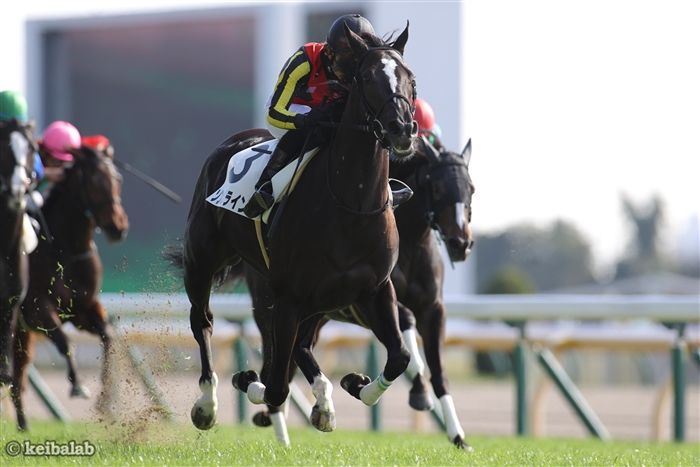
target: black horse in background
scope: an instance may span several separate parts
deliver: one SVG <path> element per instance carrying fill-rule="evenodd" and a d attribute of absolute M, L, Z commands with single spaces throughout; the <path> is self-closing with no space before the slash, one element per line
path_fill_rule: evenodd
<path fill-rule="evenodd" d="M 448 391 L 441 358 L 445 326 L 445 310 L 443 298 L 444 267 L 434 230 L 444 243 L 451 261 L 463 261 L 468 257 L 473 243 L 471 228 L 471 203 L 474 187 L 468 169 L 471 152 L 471 139 L 462 152 L 438 151 L 421 138 L 416 146 L 416 156 L 407 161 L 392 160 L 389 175 L 405 182 L 414 192 L 413 197 L 395 211 L 395 215 L 400 237 L 399 259 L 391 275 L 398 299 L 399 324 L 406 344 L 412 356 L 407 372 L 412 381 L 408 405 L 417 410 L 432 410 L 432 400 L 427 390 L 423 374 L 425 366 L 417 344 L 416 329 L 422 338 L 433 389 L 441 405 L 449 438 L 457 447 L 468 448 L 464 432 L 458 419 L 452 398 Z M 230 269 L 221 280 L 227 282 L 245 278 L 252 296 L 256 322 L 264 327 L 265 314 L 261 312 L 266 297 L 258 295 L 261 285 L 261 276 L 248 267 L 240 265 Z M 309 334 L 300 338 L 304 352 L 310 352 L 317 339 L 322 326 L 331 319 L 367 326 L 354 309 L 344 309 L 316 319 L 312 318 L 304 327 Z M 274 425 L 279 438 L 284 440 L 278 407 L 269 407 L 269 412 L 260 412 L 253 417 L 254 423 L 260 426 Z M 314 375 L 304 374 L 311 384 Z"/>
<path fill-rule="evenodd" d="M 248 394 L 250 401 L 279 406 L 287 400 L 291 356 L 313 369 L 313 391 L 317 398 L 312 421 L 319 430 L 328 431 L 335 429 L 335 416 L 331 398 L 332 384 L 321 372 L 311 353 L 297 354 L 299 335 L 303 335 L 303 322 L 312 316 L 355 305 L 387 351 L 387 362 L 381 375 L 374 381 L 356 374 L 346 376 L 342 387 L 368 405 L 375 404 L 392 382 L 405 371 L 410 359 L 398 326 L 396 297 L 390 275 L 397 259 L 399 242 L 388 186 L 389 148 L 399 157 L 409 157 L 412 153 L 415 126 L 413 120 L 415 81 L 402 56 L 408 36 L 407 27 L 391 45 L 373 35 L 358 36 L 345 27 L 346 37 L 356 59 L 356 73 L 339 126 L 333 137 L 309 163 L 299 183 L 276 220 L 277 228 L 268 241 L 269 269 L 258 242 L 254 221 L 214 206 L 205 199 L 222 185 L 231 154 L 272 137 L 265 130 L 252 130 L 232 136 L 208 158 L 198 179 L 186 226 L 183 256 L 185 288 L 191 304 L 190 318 L 191 328 L 200 348 L 202 371 L 199 383 L 202 394 L 191 411 L 192 422 L 200 429 L 209 429 L 215 424 L 217 410 L 216 387 L 218 379 L 212 368 L 211 338 L 214 317 L 208 305 L 213 278 L 221 270 L 242 260 L 263 277 L 257 296 L 265 298 L 263 308 L 255 312 L 266 315 L 261 330 L 264 336 L 262 383 L 253 371 L 234 375 L 234 385 Z"/>
<path fill-rule="evenodd" d="M 0 122 L 0 386 L 8 384 L 12 381 L 11 364 L 14 329 L 19 306 L 26 294 L 29 278 L 27 252 L 23 251 L 23 228 L 26 209 L 26 196 L 33 178 L 35 145 L 30 125 L 23 125 L 14 119 Z"/>
<path fill-rule="evenodd" d="M 76 150 L 70 150 L 75 160 L 71 167 L 66 168 L 65 177 L 51 189 L 41 210 L 49 229 L 40 239 L 37 249 L 30 256 L 31 275 L 27 295 L 22 305 L 17 326 L 14 349 L 14 371 L 12 395 L 16 410 L 19 430 L 27 429 L 22 397 L 26 383 L 28 366 L 31 361 L 35 345 L 35 333 L 40 332 L 49 338 L 66 360 L 72 397 L 89 397 L 88 391 L 79 382 L 73 353 L 70 349 L 68 339 L 62 328 L 63 322 L 72 322 L 76 328 L 99 336 L 103 343 L 102 394 L 110 394 L 112 376 L 109 368 L 111 332 L 106 311 L 98 300 L 102 282 L 103 267 L 93 239 L 96 228 L 100 228 L 110 241 L 120 241 L 125 237 L 129 226 L 127 216 L 121 204 L 121 175 L 113 164 L 111 146 L 97 148 L 83 146 Z M 108 400 L 103 397 L 99 409 L 108 410 Z"/>

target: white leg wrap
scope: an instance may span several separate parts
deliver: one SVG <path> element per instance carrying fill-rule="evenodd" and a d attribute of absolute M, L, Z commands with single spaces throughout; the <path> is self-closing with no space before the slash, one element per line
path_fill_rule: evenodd
<path fill-rule="evenodd" d="M 418 345 L 416 332 L 415 328 L 410 328 L 402 332 L 404 342 L 410 354 L 411 358 L 406 371 L 411 378 L 418 374 L 422 375 L 425 368 L 425 364 L 422 358 Z"/>
<path fill-rule="evenodd" d="M 441 405 L 447 431 L 450 440 L 452 440 L 458 435 L 463 439 L 465 438 L 465 434 L 458 419 L 452 396 L 448 394 L 446 394 L 439 399 Z"/>
<path fill-rule="evenodd" d="M 271 421 L 274 428 L 276 439 L 283 445 L 287 447 L 291 445 L 290 444 L 284 413 L 281 411 L 275 413 L 271 413 L 270 416 Z"/>
<path fill-rule="evenodd" d="M 322 372 L 319 376 L 315 377 L 312 387 L 312 392 L 316 398 L 318 407 L 319 406 L 323 412 L 330 412 L 334 413 L 334 406 L 332 396 L 333 387 L 331 382 Z"/>
<path fill-rule="evenodd" d="M 385 379 L 383 373 L 373 381 L 360 390 L 360 400 L 367 405 L 371 406 L 376 404 L 382 395 L 389 387 L 393 382 Z"/>
<path fill-rule="evenodd" d="M 218 401 L 216 392 L 218 384 L 218 376 L 213 372 L 211 382 L 204 382 L 199 385 L 202 394 L 195 404 L 196 407 L 201 407 L 202 409 L 207 411 L 211 414 L 216 414 L 218 407 Z"/>
<path fill-rule="evenodd" d="M 250 402 L 254 404 L 264 404 L 264 397 L 265 387 L 262 383 L 258 382 L 253 382 L 249 384 L 247 391 L 247 395 Z"/>

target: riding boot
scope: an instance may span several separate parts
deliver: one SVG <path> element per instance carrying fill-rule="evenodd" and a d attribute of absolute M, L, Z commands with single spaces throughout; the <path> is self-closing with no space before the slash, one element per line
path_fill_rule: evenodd
<path fill-rule="evenodd" d="M 271 181 L 272 177 L 284 167 L 288 161 L 289 155 L 282 149 L 278 145 L 271 156 L 258 181 L 255 186 L 256 190 L 255 192 L 244 208 L 243 213 L 250 218 L 254 218 L 260 215 L 270 208 L 271 208 L 275 200 L 273 194 L 273 190 Z"/>

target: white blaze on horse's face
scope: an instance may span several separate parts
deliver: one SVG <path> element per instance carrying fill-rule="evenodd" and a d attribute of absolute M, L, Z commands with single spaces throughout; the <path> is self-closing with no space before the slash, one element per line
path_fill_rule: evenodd
<path fill-rule="evenodd" d="M 465 207 L 464 203 L 460 202 L 455 204 L 455 218 L 456 222 L 460 229 L 464 230 L 466 223 Z"/>
<path fill-rule="evenodd" d="M 16 163 L 12 178 L 12 191 L 13 195 L 18 197 L 24 195 L 30 183 L 26 169 L 28 161 L 27 160 L 29 149 L 29 143 L 25 137 L 19 132 L 12 132 L 10 136 L 10 144 L 14 154 Z"/>
<path fill-rule="evenodd" d="M 398 85 L 398 81 L 396 73 L 397 64 L 395 60 L 390 58 L 382 58 L 381 61 L 384 65 L 383 70 L 389 79 L 389 83 L 391 87 L 392 93 L 396 93 L 396 90 Z"/>

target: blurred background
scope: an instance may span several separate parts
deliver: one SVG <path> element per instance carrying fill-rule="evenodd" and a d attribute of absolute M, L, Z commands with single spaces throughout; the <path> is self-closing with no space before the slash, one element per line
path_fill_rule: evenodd
<path fill-rule="evenodd" d="M 177 206 L 129 175 L 125 175 L 122 200 L 132 223 L 127 241 L 114 245 L 99 242 L 105 269 L 104 292 L 182 292 L 181 280 L 171 275 L 159 257 L 161 248 L 181 237 L 196 177 L 209 152 L 232 133 L 263 124 L 264 105 L 285 59 L 305 41 L 323 41 L 330 23 L 341 14 L 357 11 L 370 19 L 379 35 L 399 32 L 410 21 L 406 60 L 417 76 L 418 93 L 433 106 L 447 146 L 458 151 L 472 137 L 473 153 L 470 171 L 476 187 L 472 225 L 477 237 L 472 258 L 447 270 L 446 292 L 468 294 L 539 293 L 684 295 L 700 300 L 700 183 L 700 117 L 699 4 L 689 1 L 639 2 L 632 1 L 428 2 L 202 2 L 171 0 L 129 0 L 94 2 L 71 0 L 63 2 L 31 1 L 4 6 L 0 21 L 0 39 L 4 45 L 0 88 L 25 91 L 39 132 L 57 118 L 74 122 L 83 134 L 103 133 L 112 140 L 118 158 L 164 182 L 184 198 Z M 666 379 L 666 355 L 594 354 L 566 362 L 577 381 L 654 385 Z M 471 382 L 476 373 L 498 378 L 512 371 L 508 353 L 465 353 L 454 349 L 448 365 L 456 382 Z M 168 368 L 195 373 L 189 349 L 168 357 Z M 617 398 L 650 405 L 654 391 L 638 400 L 623 391 Z M 475 403 L 469 410 L 482 411 L 478 399 L 464 397 L 463 404 Z M 38 360 L 55 361 L 53 350 L 44 349 Z M 621 433 L 639 422 L 623 416 Z M 696 416 L 691 422 L 696 439 L 700 424 Z M 94 363 L 96 349 L 80 364 Z M 488 385 L 484 395 L 499 390 Z M 480 413 L 481 422 L 494 414 Z"/>

